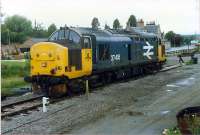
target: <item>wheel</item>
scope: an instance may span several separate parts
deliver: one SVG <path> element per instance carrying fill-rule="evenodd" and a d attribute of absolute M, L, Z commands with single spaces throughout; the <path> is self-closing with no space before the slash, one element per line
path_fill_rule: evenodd
<path fill-rule="evenodd" d="M 52 86 L 49 88 L 49 96 L 52 97 L 60 97 L 66 95 L 67 91 L 67 87 L 66 84 L 60 84 Z"/>
<path fill-rule="evenodd" d="M 40 86 L 35 83 L 32 83 L 31 87 L 32 91 L 34 94 L 39 94 L 43 92 L 41 91 Z"/>

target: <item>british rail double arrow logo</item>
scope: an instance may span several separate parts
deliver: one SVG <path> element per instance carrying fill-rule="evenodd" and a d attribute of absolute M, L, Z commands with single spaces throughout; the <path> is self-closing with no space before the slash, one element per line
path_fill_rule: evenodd
<path fill-rule="evenodd" d="M 143 56 L 145 56 L 149 59 L 152 59 L 150 55 L 153 55 L 154 53 L 155 52 L 151 52 L 151 48 L 152 49 L 155 47 L 149 44 L 151 43 L 147 42 L 146 43 L 147 46 L 143 46 L 143 49 L 148 51 L 144 52 L 146 53 L 143 53 Z"/>

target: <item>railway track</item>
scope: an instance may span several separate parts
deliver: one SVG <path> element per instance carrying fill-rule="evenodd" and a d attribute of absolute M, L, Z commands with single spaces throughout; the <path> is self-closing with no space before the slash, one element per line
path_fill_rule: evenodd
<path fill-rule="evenodd" d="M 43 95 L 38 95 L 40 96 L 37 96 L 26 99 L 14 102 L 13 102 L 6 104 L 2 105 L 1 108 L 1 117 L 2 119 L 9 116 L 12 116 L 23 113 L 30 110 L 34 109 L 42 105 L 41 100 Z"/>
<path fill-rule="evenodd" d="M 43 95 L 37 95 L 39 96 L 34 96 L 30 98 L 23 100 L 22 100 L 15 102 L 11 102 L 7 104 L 3 104 L 1 107 L 1 118 L 3 119 L 7 117 L 11 117 L 19 114 L 26 113 L 28 111 L 32 110 L 37 109 L 37 108 L 42 106 L 42 99 Z M 180 65 L 171 65 L 173 66 L 168 66 L 159 71 L 160 72 L 164 72 L 175 68 L 180 67 Z M 65 97 L 57 99 L 51 99 L 50 102 L 51 104 L 54 103 L 61 101 L 67 98 Z"/>
<path fill-rule="evenodd" d="M 25 113 L 25 114 L 29 111 L 36 109 L 37 109 L 37 108 L 42 106 L 42 99 L 43 95 L 39 95 L 39 96 L 29 98 L 29 99 L 22 100 L 15 102 L 14 102 L 7 104 L 1 106 L 1 118 L 3 119 L 9 117 L 13 117 L 13 116 Z M 49 101 L 51 104 L 67 99 L 67 97 L 61 97 L 63 98 L 55 99 L 50 99 L 50 101 Z"/>

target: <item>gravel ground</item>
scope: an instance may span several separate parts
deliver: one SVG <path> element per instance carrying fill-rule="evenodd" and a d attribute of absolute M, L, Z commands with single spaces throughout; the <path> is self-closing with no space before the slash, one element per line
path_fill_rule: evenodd
<path fill-rule="evenodd" d="M 200 65 L 185 66 L 165 72 L 147 76 L 139 79 L 110 85 L 93 92 L 89 94 L 89 99 L 84 95 L 65 100 L 58 103 L 49 105 L 49 109 L 47 113 L 42 113 L 40 107 L 37 111 L 33 111 L 28 114 L 19 115 L 11 119 L 2 120 L 1 131 L 3 133 L 12 133 L 41 134 L 57 133 L 94 134 L 148 134 L 161 134 L 162 129 L 176 125 L 175 115 L 178 110 L 189 105 L 200 105 L 200 84 L 198 83 L 200 79 Z"/>

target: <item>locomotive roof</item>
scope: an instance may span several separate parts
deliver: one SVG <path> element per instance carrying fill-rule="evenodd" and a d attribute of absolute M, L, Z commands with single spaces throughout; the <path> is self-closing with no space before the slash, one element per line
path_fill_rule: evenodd
<path fill-rule="evenodd" d="M 127 35 L 118 33 L 119 34 L 114 34 L 106 30 L 96 29 L 91 28 L 79 27 L 73 27 L 69 29 L 76 31 L 74 32 L 76 32 L 81 35 L 95 35 L 97 40 L 105 40 L 120 41 L 129 41 L 131 40 Z"/>
<path fill-rule="evenodd" d="M 109 33 L 104 30 L 90 28 L 78 27 L 71 27 L 73 28 L 69 28 L 75 31 L 81 35 L 88 34 L 98 36 L 110 36 L 110 33 Z"/>
<path fill-rule="evenodd" d="M 126 34 L 131 35 L 133 35 L 147 37 L 151 38 L 152 37 L 157 37 L 157 35 L 153 33 L 144 32 L 140 31 L 135 31 L 137 30 L 133 31 L 129 31 L 122 29 L 121 30 L 109 29 L 110 30 L 106 30 L 114 34 L 123 34 L 128 35 Z"/>

